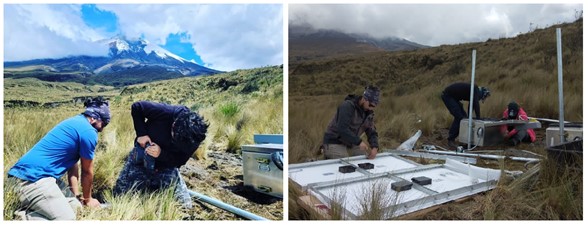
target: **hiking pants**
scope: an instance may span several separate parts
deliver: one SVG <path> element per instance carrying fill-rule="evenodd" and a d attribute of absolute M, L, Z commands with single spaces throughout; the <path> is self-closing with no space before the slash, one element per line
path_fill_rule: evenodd
<path fill-rule="evenodd" d="M 178 169 L 174 167 L 170 168 L 158 169 L 154 172 L 146 169 L 143 164 L 138 164 L 133 161 L 130 154 L 121 172 L 120 173 L 115 185 L 113 192 L 115 194 L 121 194 L 133 190 L 144 192 L 152 192 L 168 188 L 175 185 L 174 196 L 181 204 L 183 208 L 190 209 L 193 207 L 192 200 L 185 182 L 181 176 Z"/>
<path fill-rule="evenodd" d="M 21 216 L 24 216 L 22 220 L 76 220 L 76 210 L 82 207 L 82 205 L 64 182 L 52 177 L 43 178 L 35 182 L 27 181 L 14 177 L 9 177 L 9 180 L 16 180 L 16 185 L 15 190 L 18 194 L 21 204 L 21 208 L 18 212 L 24 211 L 24 214 L 17 214 Z"/>
<path fill-rule="evenodd" d="M 464 118 L 468 117 L 467 114 L 463 108 L 463 106 L 461 102 L 445 94 L 442 94 L 442 99 L 445 105 L 454 119 L 449 129 L 449 134 L 448 139 L 449 141 L 453 141 L 458 137 L 459 133 L 459 131 L 460 121 Z"/>
<path fill-rule="evenodd" d="M 326 159 L 337 159 L 352 156 L 366 155 L 365 151 L 361 151 L 358 145 L 353 145 L 353 146 L 349 148 L 345 145 L 339 144 L 325 144 L 325 148 L 324 153 Z"/>

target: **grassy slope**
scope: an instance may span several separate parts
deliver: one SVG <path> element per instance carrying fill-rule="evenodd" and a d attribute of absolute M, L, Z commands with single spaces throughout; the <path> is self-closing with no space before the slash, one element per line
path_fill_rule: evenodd
<path fill-rule="evenodd" d="M 376 121 L 381 148 L 395 148 L 419 129 L 423 131 L 422 140 L 444 143 L 447 135 L 446 131 L 452 119 L 440 98 L 440 93 L 445 86 L 457 81 L 471 81 L 472 49 L 476 49 L 476 83 L 490 88 L 493 94 L 481 106 L 482 117 L 500 118 L 503 110 L 512 99 L 518 101 L 530 116 L 557 119 L 558 114 L 557 64 L 555 26 L 512 38 L 431 48 L 413 51 L 376 53 L 296 64 L 289 67 L 289 147 L 288 151 L 289 163 L 297 163 L 315 159 L 326 126 L 335 113 L 337 106 L 348 93 L 361 94 L 365 85 L 374 84 L 382 88 L 382 97 L 376 112 Z M 576 168 L 567 168 L 562 171 L 554 171 L 554 163 L 547 161 L 541 164 L 540 176 L 501 183 L 498 188 L 484 195 L 476 196 L 473 203 L 446 205 L 439 210 L 420 219 L 582 219 L 582 172 Z M 583 121 L 582 100 L 583 24 L 581 19 L 575 23 L 558 25 L 562 28 L 565 119 L 571 121 Z M 289 215 L 291 219 L 317 219 L 312 213 L 301 210 L 295 202 L 301 191 L 289 188 Z M 543 144 L 539 142 L 533 145 L 524 145 L 520 148 L 545 155 Z M 512 163 L 480 161 L 494 168 L 501 168 Z"/>
<path fill-rule="evenodd" d="M 366 85 L 375 84 L 382 88 L 382 98 L 376 112 L 376 122 L 383 147 L 391 148 L 410 137 L 417 129 L 421 129 L 426 136 L 432 136 L 439 128 L 447 128 L 452 119 L 440 98 L 440 94 L 444 87 L 456 81 L 470 82 L 472 49 L 476 49 L 476 83 L 490 88 L 492 95 L 481 106 L 482 117 L 500 118 L 502 111 L 511 100 L 516 100 L 527 112 L 530 116 L 546 118 L 558 118 L 557 66 L 556 53 L 555 26 L 512 38 L 449 46 L 443 46 L 415 51 L 379 53 L 299 64 L 289 68 L 289 132 L 290 136 L 289 159 L 291 163 L 302 161 L 309 157 L 304 154 L 317 149 L 321 141 L 323 131 L 334 113 L 337 106 L 348 93 L 360 94 Z M 562 25 L 565 120 L 582 122 L 582 21 Z"/>
<path fill-rule="evenodd" d="M 95 165 L 95 190 L 109 202 L 113 204 L 113 208 L 98 211 L 84 210 L 78 216 L 82 219 L 123 220 L 140 220 L 182 219 L 184 214 L 177 208 L 172 208 L 175 204 L 169 193 L 163 192 L 148 196 L 139 196 L 132 194 L 114 198 L 109 194 L 118 176 L 123 162 L 135 136 L 130 115 L 130 105 L 135 101 L 146 100 L 185 105 L 201 113 L 210 124 L 207 138 L 200 147 L 194 157 L 203 161 L 207 152 L 220 151 L 237 151 L 242 144 L 253 143 L 253 133 L 282 133 L 283 120 L 282 109 L 282 85 L 283 75 L 281 66 L 269 67 L 238 71 L 206 77 L 194 77 L 155 82 L 127 87 L 121 94 L 112 94 L 110 102 L 113 119 L 107 128 L 100 134 Z M 4 118 L 4 173 L 8 170 L 14 163 L 57 123 L 82 111 L 82 106 L 71 104 L 52 109 L 42 108 L 6 108 Z M 21 81 L 5 79 L 5 99 L 10 100 L 31 98 L 22 94 L 21 89 L 44 96 L 36 101 L 56 101 L 74 96 L 103 95 L 97 88 L 82 89 L 83 85 L 68 83 L 51 83 L 28 80 Z M 10 190 L 10 183 L 5 186 L 4 220 L 12 220 L 12 213 L 16 207 L 16 198 Z M 220 80 L 235 81 L 234 85 L 225 90 L 218 86 Z M 230 110 L 230 115 L 223 110 L 226 105 L 237 104 L 239 108 Z M 199 212 L 191 219 L 211 219 L 215 216 L 198 216 Z M 69 91 L 78 90 L 93 90 L 82 94 Z M 276 217 L 265 213 L 256 214 L 272 219 Z M 214 191 L 196 190 L 206 195 Z M 214 197 L 223 201 L 225 197 Z"/>

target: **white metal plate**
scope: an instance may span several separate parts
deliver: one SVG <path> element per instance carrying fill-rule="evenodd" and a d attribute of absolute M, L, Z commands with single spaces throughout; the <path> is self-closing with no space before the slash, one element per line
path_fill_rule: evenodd
<path fill-rule="evenodd" d="M 299 185 L 304 188 L 310 184 L 319 182 L 340 181 L 346 179 L 352 178 L 356 178 L 364 176 L 364 174 L 357 171 L 350 173 L 340 173 L 338 167 L 348 165 L 340 162 L 338 163 L 333 163 L 329 164 L 319 165 L 296 169 L 289 169 L 289 178 L 296 182 Z"/>
<path fill-rule="evenodd" d="M 362 163 L 370 163 L 374 164 L 374 169 L 365 170 L 373 174 L 376 174 L 386 172 L 390 172 L 403 169 L 412 168 L 419 166 L 419 164 L 409 162 L 405 160 L 389 155 L 387 156 L 379 156 L 374 159 L 367 159 L 353 160 L 348 162 L 356 166 Z"/>

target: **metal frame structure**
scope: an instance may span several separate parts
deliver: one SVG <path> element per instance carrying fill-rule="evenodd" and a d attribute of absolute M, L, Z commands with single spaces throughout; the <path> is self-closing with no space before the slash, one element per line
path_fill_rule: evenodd
<path fill-rule="evenodd" d="M 290 165 L 289 178 L 330 208 L 340 207 L 342 219 L 363 219 L 367 211 L 377 211 L 382 219 L 389 219 L 451 201 L 493 189 L 496 185 L 500 176 L 500 171 L 472 166 L 452 159 L 446 159 L 446 163 L 442 165 L 438 164 L 422 165 L 396 155 L 388 153 L 378 154 L 375 160 L 369 160 L 362 156 L 333 160 L 329 160 Z M 345 165 L 352 165 L 363 162 L 375 162 L 383 158 L 393 158 L 398 161 L 404 161 L 414 166 L 398 169 L 392 169 L 386 172 L 379 172 L 357 168 L 356 175 L 344 177 L 332 180 L 307 183 L 306 178 L 302 179 L 301 175 L 319 174 L 330 165 L 334 168 Z M 424 185 L 412 184 L 412 189 L 406 191 L 396 192 L 389 187 L 391 183 L 402 181 L 410 181 L 412 177 L 426 176 L 432 179 L 432 184 Z M 367 210 L 362 204 L 366 205 L 366 200 L 370 200 L 370 195 L 378 195 L 375 206 L 380 206 L 374 210 Z"/>

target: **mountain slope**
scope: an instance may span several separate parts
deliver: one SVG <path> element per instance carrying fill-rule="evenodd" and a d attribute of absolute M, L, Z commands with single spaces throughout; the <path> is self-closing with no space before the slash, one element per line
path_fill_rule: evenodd
<path fill-rule="evenodd" d="M 350 34 L 338 31 L 321 29 L 317 30 L 305 25 L 289 25 L 289 56 L 290 64 L 296 64 L 300 62 L 344 56 L 348 56 L 374 52 L 411 50 L 423 48 L 428 48 L 426 46 L 403 39 L 395 38 L 388 38 L 382 39 L 374 38 L 366 34 Z"/>
<path fill-rule="evenodd" d="M 91 84 L 97 83 L 118 86 L 181 77 L 217 74 L 223 72 L 201 66 L 192 61 L 184 59 L 158 46 L 141 39 L 135 40 L 128 40 L 123 37 L 116 37 L 100 41 L 109 51 L 109 55 L 104 57 L 86 56 L 74 56 L 57 59 L 39 59 L 15 62 L 5 62 L 4 78 L 15 78 L 32 77 L 47 81 L 70 81 Z"/>

